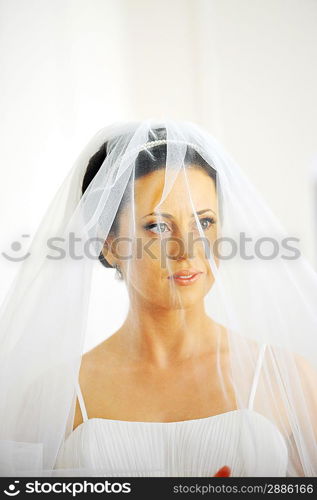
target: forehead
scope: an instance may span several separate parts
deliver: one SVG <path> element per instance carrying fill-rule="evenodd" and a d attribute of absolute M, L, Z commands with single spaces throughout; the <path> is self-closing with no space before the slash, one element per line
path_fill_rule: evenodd
<path fill-rule="evenodd" d="M 161 169 L 139 178 L 135 182 L 135 207 L 137 214 L 141 216 L 150 213 L 161 200 L 163 194 L 163 200 L 159 208 L 160 212 L 164 210 L 173 213 L 188 211 L 192 214 L 193 208 L 197 211 L 201 209 L 210 208 L 216 212 L 217 206 L 217 198 L 215 184 L 214 180 L 202 169 L 194 166 L 186 167 L 186 173 L 183 168 L 177 172 L 173 169 Z"/>

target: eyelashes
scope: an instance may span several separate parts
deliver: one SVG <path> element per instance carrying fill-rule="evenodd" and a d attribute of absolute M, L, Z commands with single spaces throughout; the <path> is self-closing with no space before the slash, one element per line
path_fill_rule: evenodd
<path fill-rule="evenodd" d="M 201 221 L 199 222 L 203 221 L 207 221 L 209 224 L 207 228 L 205 228 L 206 230 L 213 225 L 216 224 L 216 220 L 214 218 L 210 217 L 205 217 L 199 220 Z"/>
<path fill-rule="evenodd" d="M 167 224 L 165 223 L 151 223 L 153 224 L 148 224 L 143 227 L 145 228 L 143 229 L 148 230 L 157 234 L 164 233 L 168 232 L 167 231 L 160 229 L 156 231 L 154 229 L 157 227 L 161 227 L 159 228 L 165 227 L 163 228 L 168 228 Z"/>
<path fill-rule="evenodd" d="M 158 222 L 160 223 L 154 223 L 146 224 L 146 225 L 142 227 L 146 230 L 148 230 L 157 234 L 164 234 L 168 231 L 169 227 L 167 223 L 163 222 Z M 212 225 L 216 224 L 216 220 L 214 218 L 210 217 L 206 217 L 199 219 L 203 230 L 205 231 L 209 229 Z M 203 226 L 203 223 L 207 223 L 207 225 Z M 156 230 L 154 229 L 159 228 Z"/>

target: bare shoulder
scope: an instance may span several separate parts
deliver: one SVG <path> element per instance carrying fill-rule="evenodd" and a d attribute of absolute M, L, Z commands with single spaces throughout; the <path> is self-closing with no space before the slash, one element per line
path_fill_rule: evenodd
<path fill-rule="evenodd" d="M 289 364 L 288 374 L 291 378 L 293 386 L 300 383 L 302 390 L 310 392 L 310 399 L 315 401 L 317 403 L 316 387 L 317 381 L 317 373 L 316 369 L 307 358 L 295 352 L 278 349 L 278 353 L 282 356 L 280 357 Z M 270 346 L 271 351 L 274 357 L 274 352 L 276 352 L 276 347 Z M 278 356 L 275 358 L 278 360 Z"/>
<path fill-rule="evenodd" d="M 276 402 L 278 402 L 279 411 L 284 418 L 285 427 L 288 428 L 290 435 L 292 433 L 291 429 L 289 411 L 285 406 L 285 394 L 293 393 L 291 398 L 295 410 L 299 418 L 309 419 L 311 423 L 315 422 L 317 424 L 317 393 L 316 389 L 317 383 L 317 372 L 313 365 L 303 356 L 297 353 L 279 348 L 272 345 L 268 345 L 266 360 L 267 374 L 270 380 L 270 383 L 274 391 Z M 282 380 L 283 374 L 286 376 L 286 380 Z M 317 437 L 317 425 L 315 431 Z M 282 370 L 279 365 L 282 363 Z"/>
<path fill-rule="evenodd" d="M 102 379 L 106 375 L 110 381 L 112 375 L 114 375 L 119 365 L 120 367 L 120 351 L 118 337 L 115 333 L 104 341 L 82 355 L 78 379 L 81 391 L 86 403 L 87 400 L 87 394 L 93 394 L 96 381 Z M 79 403 L 78 398 L 76 398 L 76 402 L 74 419 L 73 430 L 83 422 L 83 417 Z"/>
<path fill-rule="evenodd" d="M 306 358 L 298 354 L 294 354 L 294 358 L 295 362 L 298 372 L 302 388 L 302 389 L 307 397 L 307 403 L 311 408 L 314 412 L 314 415 L 317 423 L 317 393 L 316 389 L 317 385 L 317 372 L 315 368 Z"/>
<path fill-rule="evenodd" d="M 303 356 L 296 353 L 293 354 L 296 365 L 300 373 L 309 381 L 313 379 L 317 376 L 317 372 L 316 370 L 308 360 Z"/>

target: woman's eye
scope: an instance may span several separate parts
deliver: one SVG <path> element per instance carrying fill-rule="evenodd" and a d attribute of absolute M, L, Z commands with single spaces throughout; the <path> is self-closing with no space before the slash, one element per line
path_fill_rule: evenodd
<path fill-rule="evenodd" d="M 200 223 L 203 229 L 205 230 L 209 229 L 210 226 L 216 223 L 215 219 L 214 219 L 210 217 L 206 217 L 201 219 L 200 218 Z"/>
<path fill-rule="evenodd" d="M 158 234 L 167 232 L 166 231 L 166 229 L 169 229 L 166 223 L 155 223 L 145 226 L 145 229 L 151 230 L 153 232 Z"/>
<path fill-rule="evenodd" d="M 143 227 L 147 230 L 149 230 L 157 234 L 161 234 L 166 233 L 170 230 L 167 224 L 163 222 L 161 223 L 155 223 L 149 224 Z M 203 230 L 208 230 L 212 225 L 216 223 L 215 219 L 214 219 L 210 217 L 207 217 L 200 219 L 200 223 Z"/>

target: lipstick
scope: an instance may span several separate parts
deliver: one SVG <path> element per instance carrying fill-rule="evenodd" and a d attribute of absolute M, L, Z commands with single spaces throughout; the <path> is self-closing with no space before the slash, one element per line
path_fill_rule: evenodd
<path fill-rule="evenodd" d="M 184 286 L 189 285 L 197 281 L 202 273 L 202 272 L 198 271 L 194 269 L 184 269 L 174 273 L 173 275 L 168 276 L 168 279 L 173 279 L 174 282 L 180 285 Z"/>

